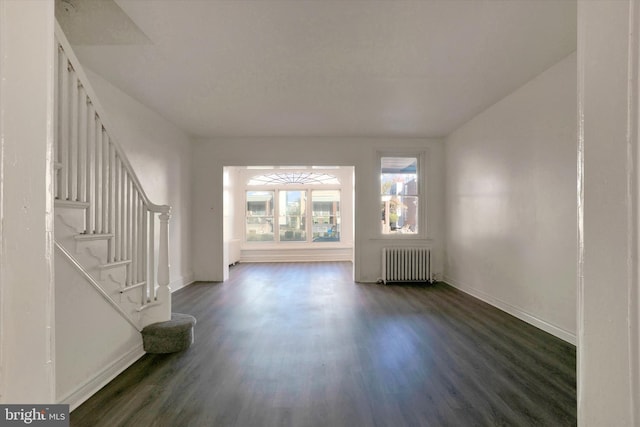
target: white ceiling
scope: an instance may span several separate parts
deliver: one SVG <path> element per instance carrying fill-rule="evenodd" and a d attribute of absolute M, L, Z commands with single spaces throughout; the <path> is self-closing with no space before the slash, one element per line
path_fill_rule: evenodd
<path fill-rule="evenodd" d="M 426 0 L 422 1 L 342 0 L 241 0 L 229 1 L 163 0 L 58 0 L 57 15 L 82 63 L 194 136 L 205 137 L 238 136 L 316 136 L 433 137 L 447 134 L 576 49 L 576 0 Z"/>

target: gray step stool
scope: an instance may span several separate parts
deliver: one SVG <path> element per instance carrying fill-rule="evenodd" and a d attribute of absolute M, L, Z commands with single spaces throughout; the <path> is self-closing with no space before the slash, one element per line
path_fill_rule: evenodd
<path fill-rule="evenodd" d="M 194 327 L 196 320 L 193 316 L 184 314 L 172 313 L 171 320 L 148 325 L 142 330 L 143 342 L 143 347 L 146 352 L 155 354 L 179 352 L 187 349 L 193 343 L 194 337 Z"/>

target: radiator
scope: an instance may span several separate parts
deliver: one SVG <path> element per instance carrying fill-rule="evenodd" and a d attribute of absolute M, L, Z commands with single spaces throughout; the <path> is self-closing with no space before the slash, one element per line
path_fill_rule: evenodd
<path fill-rule="evenodd" d="M 388 282 L 425 282 L 432 283 L 431 268 L 431 256 L 430 249 L 424 248 L 383 248 L 382 259 L 382 281 L 385 285 Z"/>

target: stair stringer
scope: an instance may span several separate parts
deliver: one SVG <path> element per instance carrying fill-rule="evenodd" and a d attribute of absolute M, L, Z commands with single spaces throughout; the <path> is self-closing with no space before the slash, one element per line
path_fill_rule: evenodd
<path fill-rule="evenodd" d="M 70 208 L 62 206 L 57 206 L 55 214 L 56 241 L 72 257 L 76 264 L 76 269 L 81 269 L 81 273 L 90 276 L 111 301 L 119 307 L 129 321 L 133 322 L 139 331 L 148 323 L 142 321 L 142 308 L 146 302 L 145 286 L 130 288 L 126 285 L 127 262 L 113 263 L 108 263 L 108 243 L 110 237 L 106 236 L 82 234 L 84 223 L 85 209 L 77 207 Z M 56 268 L 56 281 L 64 279 L 58 277 Z M 86 276 L 85 281 L 89 282 Z"/>

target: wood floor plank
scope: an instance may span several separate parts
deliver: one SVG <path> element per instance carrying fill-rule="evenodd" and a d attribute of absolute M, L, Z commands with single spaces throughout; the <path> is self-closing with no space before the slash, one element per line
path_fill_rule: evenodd
<path fill-rule="evenodd" d="M 240 264 L 232 268 L 230 280 L 223 283 L 197 283 L 173 293 L 173 310 L 196 316 L 195 344 L 185 352 L 169 355 L 146 355 L 71 414 L 71 426 L 473 426 L 576 426 L 576 354 L 575 347 L 443 283 L 428 286 L 356 284 L 352 280 L 351 263 L 325 263 Z"/>

